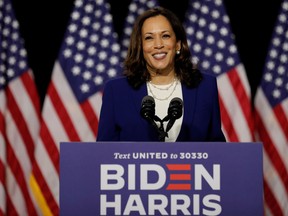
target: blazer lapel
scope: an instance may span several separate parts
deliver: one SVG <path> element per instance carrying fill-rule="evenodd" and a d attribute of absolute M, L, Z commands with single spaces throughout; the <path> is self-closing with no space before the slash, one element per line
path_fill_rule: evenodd
<path fill-rule="evenodd" d="M 140 115 L 141 106 L 142 102 L 142 100 L 147 94 L 147 88 L 146 84 L 143 84 L 139 89 L 135 90 L 132 91 L 132 96 L 131 100 L 133 100 L 135 108 L 139 114 Z"/>
<path fill-rule="evenodd" d="M 189 89 L 184 85 L 182 84 L 183 103 L 184 111 L 183 116 L 183 120 L 181 128 L 177 141 L 186 140 L 189 132 L 185 129 L 185 125 L 191 125 L 191 123 L 193 120 L 195 111 L 197 94 L 197 88 Z"/>

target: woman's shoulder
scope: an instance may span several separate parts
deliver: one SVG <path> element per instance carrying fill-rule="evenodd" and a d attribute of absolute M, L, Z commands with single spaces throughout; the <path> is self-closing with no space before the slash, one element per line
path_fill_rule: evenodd
<path fill-rule="evenodd" d="M 116 86 L 126 85 L 127 83 L 127 78 L 123 76 L 117 76 L 119 77 L 111 78 L 108 80 L 107 81 L 105 84 L 106 87 L 109 86 L 107 87 Z"/>
<path fill-rule="evenodd" d="M 199 88 L 202 89 L 202 88 L 206 89 L 207 92 L 208 90 L 209 89 L 214 89 L 217 85 L 217 79 L 216 75 L 214 75 L 210 73 L 205 72 L 201 72 L 202 76 L 202 81 L 200 83 Z"/>
<path fill-rule="evenodd" d="M 212 82 L 216 81 L 216 75 L 210 74 L 212 73 L 205 72 L 201 72 L 203 79 L 203 80 L 214 81 Z"/>

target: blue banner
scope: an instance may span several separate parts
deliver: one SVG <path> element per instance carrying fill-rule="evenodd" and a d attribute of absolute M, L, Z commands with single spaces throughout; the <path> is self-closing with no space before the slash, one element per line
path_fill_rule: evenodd
<path fill-rule="evenodd" d="M 85 143 L 65 142 L 60 144 L 60 215 L 110 215 L 186 215 L 263 216 L 263 184 L 262 143 L 185 143 L 158 143 L 148 142 L 144 143 L 118 142 L 105 142 Z"/>

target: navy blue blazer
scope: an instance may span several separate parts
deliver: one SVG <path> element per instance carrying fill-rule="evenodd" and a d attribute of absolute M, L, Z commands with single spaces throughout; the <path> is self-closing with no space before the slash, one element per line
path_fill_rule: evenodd
<path fill-rule="evenodd" d="M 146 120 L 141 117 L 140 113 L 142 100 L 147 94 L 147 85 L 143 84 L 138 90 L 133 89 L 128 83 L 126 78 L 122 77 L 117 79 L 109 80 L 106 84 L 103 93 L 101 110 L 97 137 L 97 141 L 158 141 L 158 137 L 157 130 Z M 182 84 L 183 104 L 184 109 L 182 126 L 178 137 L 176 141 L 226 141 L 221 129 L 220 111 L 219 107 L 217 83 L 215 77 L 207 74 L 203 74 L 203 79 L 197 88 L 188 88 Z"/>

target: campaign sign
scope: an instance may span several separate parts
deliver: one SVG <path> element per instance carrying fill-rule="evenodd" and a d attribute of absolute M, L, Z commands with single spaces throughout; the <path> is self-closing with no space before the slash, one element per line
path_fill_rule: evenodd
<path fill-rule="evenodd" d="M 215 142 L 207 143 L 195 143 L 183 142 L 179 143 L 147 142 L 98 142 L 90 143 L 62 142 L 60 146 L 60 215 L 64 216 L 83 215 L 87 216 L 104 215 L 198 215 L 243 216 L 263 216 L 263 182 L 262 143 L 219 143 Z"/>

